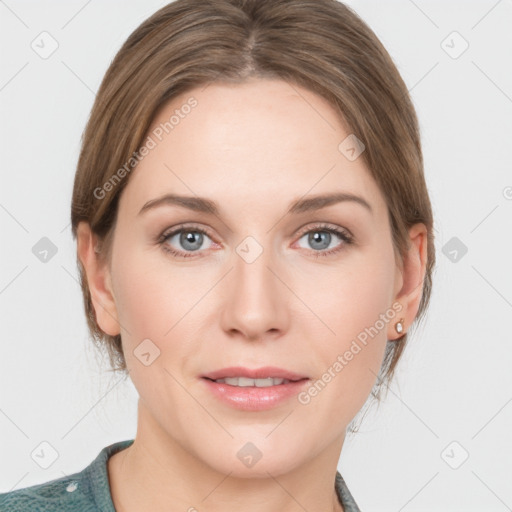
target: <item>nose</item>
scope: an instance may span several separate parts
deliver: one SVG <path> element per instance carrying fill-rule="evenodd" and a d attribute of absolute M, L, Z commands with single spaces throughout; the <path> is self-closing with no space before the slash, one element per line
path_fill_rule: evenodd
<path fill-rule="evenodd" d="M 263 248 L 249 239 L 244 243 L 240 244 L 233 256 L 233 267 L 224 285 L 223 292 L 224 298 L 221 316 L 222 328 L 232 336 L 236 334 L 240 337 L 251 341 L 264 339 L 269 337 L 276 338 L 283 334 L 288 328 L 289 317 L 288 306 L 291 293 L 285 284 L 284 273 L 270 249 Z"/>

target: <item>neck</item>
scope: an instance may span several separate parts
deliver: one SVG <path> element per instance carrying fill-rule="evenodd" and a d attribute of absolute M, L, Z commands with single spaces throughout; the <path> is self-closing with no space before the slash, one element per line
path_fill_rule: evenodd
<path fill-rule="evenodd" d="M 260 469 L 259 473 L 252 477 L 235 465 L 229 471 L 221 470 L 206 462 L 190 448 L 160 429 L 158 424 L 149 416 L 139 400 L 138 426 L 136 438 L 131 446 L 112 456 L 107 463 L 112 497 L 116 512 L 133 512 L 142 510 L 167 511 L 171 509 L 195 512 L 207 508 L 209 512 L 238 512 L 242 507 L 245 512 L 259 512 L 278 509 L 282 512 L 302 512 L 307 509 L 319 512 L 344 512 L 336 493 L 334 485 L 337 463 L 344 439 L 337 438 L 335 443 L 328 445 L 321 453 L 297 466 L 288 469 L 284 464 L 272 467 L 272 471 L 266 471 L 264 466 L 256 463 L 252 469 Z M 283 471 L 275 471 L 278 466 Z"/>

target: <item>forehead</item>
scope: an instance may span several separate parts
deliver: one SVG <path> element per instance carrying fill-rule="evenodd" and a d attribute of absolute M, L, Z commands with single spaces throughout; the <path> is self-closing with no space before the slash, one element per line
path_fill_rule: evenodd
<path fill-rule="evenodd" d="M 339 145 L 350 134 L 340 116 L 326 100 L 311 91 L 280 80 L 258 79 L 241 84 L 233 84 L 217 82 L 190 90 L 170 101 L 159 110 L 147 134 L 155 144 L 134 170 L 122 199 L 133 210 L 139 210 L 145 202 L 169 192 L 213 198 L 217 202 L 240 207 L 258 206 L 263 212 L 270 204 L 288 203 L 299 197 L 339 191 L 364 195 L 378 213 L 385 207 L 379 190 L 361 158 L 351 161 L 340 151 Z"/>

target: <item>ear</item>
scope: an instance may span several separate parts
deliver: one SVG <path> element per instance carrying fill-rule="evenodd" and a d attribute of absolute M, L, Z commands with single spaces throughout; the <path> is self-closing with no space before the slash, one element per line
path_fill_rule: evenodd
<path fill-rule="evenodd" d="M 81 221 L 77 228 L 77 250 L 78 256 L 84 268 L 93 306 L 95 311 L 96 321 L 101 330 L 107 334 L 113 336 L 120 334 L 120 328 L 118 320 L 118 316 L 111 284 L 111 276 L 107 261 L 103 261 L 99 254 L 95 250 L 97 243 L 97 236 L 93 234 L 88 223 Z"/>
<path fill-rule="evenodd" d="M 403 309 L 399 312 L 390 326 L 390 332 L 388 332 L 388 340 L 394 340 L 404 335 L 407 331 L 417 314 L 422 295 L 424 278 L 425 278 L 427 258 L 427 227 L 422 223 L 418 223 L 409 228 L 410 247 L 404 258 L 404 263 L 401 271 L 397 266 L 395 285 L 395 295 L 393 303 L 399 302 Z M 397 333 L 395 329 L 395 322 L 403 317 L 403 334 Z"/>

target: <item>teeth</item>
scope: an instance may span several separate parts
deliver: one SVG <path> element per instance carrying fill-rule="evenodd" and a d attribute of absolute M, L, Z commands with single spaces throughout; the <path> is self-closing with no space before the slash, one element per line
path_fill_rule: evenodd
<path fill-rule="evenodd" d="M 281 378 L 274 378 L 254 379 L 243 377 L 233 377 L 231 378 L 216 379 L 215 382 L 220 383 L 225 383 L 232 386 L 247 387 L 268 387 L 276 385 L 285 384 L 291 381 Z"/>

